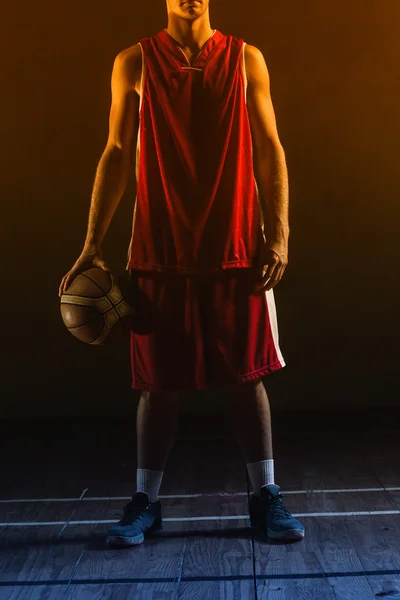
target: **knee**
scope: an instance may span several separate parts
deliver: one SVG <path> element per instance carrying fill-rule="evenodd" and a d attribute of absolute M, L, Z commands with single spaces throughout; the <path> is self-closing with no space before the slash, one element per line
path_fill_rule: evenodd
<path fill-rule="evenodd" d="M 263 384 L 261 379 L 254 380 L 238 384 L 230 388 L 230 403 L 234 406 L 241 407 L 245 404 L 249 404 L 249 400 L 256 397 L 258 394 L 259 386 L 262 386 Z"/>

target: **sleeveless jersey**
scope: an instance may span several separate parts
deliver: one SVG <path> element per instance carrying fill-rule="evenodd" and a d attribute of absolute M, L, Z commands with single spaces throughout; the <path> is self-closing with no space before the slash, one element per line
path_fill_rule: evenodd
<path fill-rule="evenodd" d="M 245 41 L 215 30 L 191 65 L 180 44 L 165 29 L 156 35 L 139 40 L 143 62 L 136 161 L 137 192 L 133 215 L 132 237 L 129 245 L 127 269 L 132 269 L 200 274 L 223 269 L 250 267 L 259 260 L 264 240 L 264 226 L 254 174 L 251 132 L 246 103 L 244 56 Z"/>

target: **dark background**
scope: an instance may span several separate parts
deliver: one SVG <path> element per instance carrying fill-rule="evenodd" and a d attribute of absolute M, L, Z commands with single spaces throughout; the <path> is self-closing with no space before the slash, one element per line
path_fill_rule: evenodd
<path fill-rule="evenodd" d="M 398 163 L 400 83 L 399 70 L 398 2 L 369 0 L 341 3 L 301 2 L 271 3 L 264 0 L 210 0 L 211 26 L 261 48 L 269 68 L 272 94 L 281 140 L 286 152 L 290 182 L 290 228 L 289 264 L 284 277 L 275 289 L 281 348 L 288 366 L 264 379 L 273 410 L 399 406 L 399 244 Z M 134 414 L 141 392 L 131 390 L 128 338 L 115 347 L 92 347 L 76 340 L 64 327 L 60 314 L 58 288 L 63 275 L 71 268 L 83 246 L 95 170 L 107 140 L 112 64 L 117 53 L 167 26 L 166 0 L 110 3 L 96 0 L 60 2 L 22 0 L 3 9 L 0 40 L 2 91 L 0 96 L 1 216 L 1 359 L 2 375 L 0 409 L 1 417 L 98 416 Z M 123 272 L 130 237 L 135 186 L 133 168 L 131 180 L 104 241 L 104 256 L 113 271 Z M 218 411 L 227 399 L 218 389 L 182 394 L 182 412 Z"/>

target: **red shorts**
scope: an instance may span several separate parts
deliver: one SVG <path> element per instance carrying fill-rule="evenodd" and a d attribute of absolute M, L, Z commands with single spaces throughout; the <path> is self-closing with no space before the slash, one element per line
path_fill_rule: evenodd
<path fill-rule="evenodd" d="M 254 294 L 255 272 L 252 268 L 236 268 L 217 272 L 206 276 L 163 273 L 151 271 L 129 270 L 139 295 L 139 311 L 141 315 L 130 335 L 130 347 L 132 378 L 132 388 L 151 392 L 162 391 L 182 391 L 199 390 L 214 386 L 238 384 L 254 380 L 284 367 L 285 363 L 279 347 L 277 319 L 273 290 L 258 294 Z"/>

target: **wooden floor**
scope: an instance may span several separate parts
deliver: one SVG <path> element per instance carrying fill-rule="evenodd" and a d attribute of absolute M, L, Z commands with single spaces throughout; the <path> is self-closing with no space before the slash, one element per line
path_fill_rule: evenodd
<path fill-rule="evenodd" d="M 106 599 L 121 600 L 126 598 L 182 600 L 259 599 L 298 599 L 339 600 L 400 599 L 400 461 L 399 410 L 364 412 L 273 414 L 273 438 L 276 482 L 281 488 L 287 508 L 305 525 L 305 539 L 287 544 L 271 542 L 251 533 L 248 516 L 248 483 L 244 459 L 226 427 L 224 415 L 181 418 L 179 436 L 168 462 L 160 492 L 163 508 L 163 530 L 146 538 L 144 543 L 134 548 L 112 549 L 105 544 L 105 531 L 121 517 L 122 509 L 136 489 L 136 449 L 135 422 L 124 419 L 105 422 L 83 421 L 1 423 L 0 600 Z"/>

